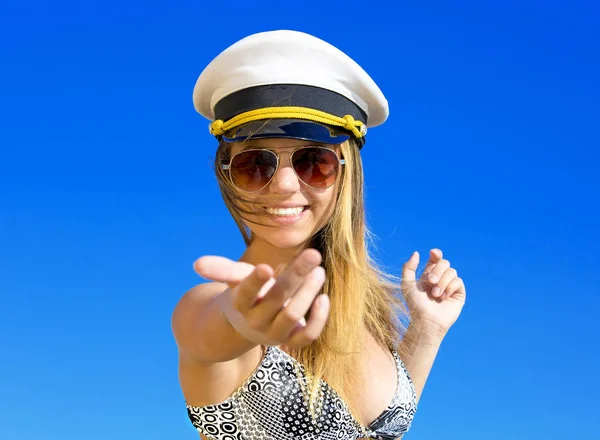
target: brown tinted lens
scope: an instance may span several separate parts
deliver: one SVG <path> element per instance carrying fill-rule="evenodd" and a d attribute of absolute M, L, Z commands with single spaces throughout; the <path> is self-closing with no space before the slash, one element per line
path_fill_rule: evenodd
<path fill-rule="evenodd" d="M 325 148 L 315 147 L 297 149 L 293 154 L 291 161 L 298 178 L 307 185 L 314 188 L 326 188 L 332 185 L 335 181 L 338 172 L 339 164 L 339 159 L 333 151 Z"/>
<path fill-rule="evenodd" d="M 277 168 L 277 157 L 273 152 L 266 150 L 248 150 L 235 155 L 232 160 L 230 170 L 232 180 L 235 186 L 244 191 L 258 191 L 269 183 Z"/>

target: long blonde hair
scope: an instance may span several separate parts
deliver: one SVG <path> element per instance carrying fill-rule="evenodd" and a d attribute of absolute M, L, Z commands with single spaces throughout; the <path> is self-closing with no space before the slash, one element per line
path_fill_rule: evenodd
<path fill-rule="evenodd" d="M 320 389 L 319 379 L 325 378 L 327 382 L 345 401 L 356 419 L 356 404 L 359 398 L 359 373 L 363 365 L 364 331 L 365 327 L 380 345 L 398 349 L 401 337 L 405 330 L 409 313 L 402 298 L 397 278 L 382 272 L 369 253 L 368 246 L 371 236 L 365 221 L 363 168 L 359 149 L 354 139 L 340 145 L 342 158 L 346 161 L 341 174 L 336 203 L 331 217 L 325 226 L 313 236 L 309 246 L 321 251 L 327 279 L 321 291 L 329 296 L 331 305 L 327 323 L 319 338 L 310 345 L 294 350 L 290 353 L 303 365 L 308 379 L 305 390 L 311 414 L 315 416 Z M 224 201 L 240 230 L 247 246 L 251 241 L 251 233 L 245 223 L 248 219 L 243 215 L 252 213 L 241 206 L 252 201 L 243 199 L 232 185 L 226 172 L 222 170 L 221 164 L 228 159 L 231 145 L 221 142 L 215 158 L 215 171 Z"/>

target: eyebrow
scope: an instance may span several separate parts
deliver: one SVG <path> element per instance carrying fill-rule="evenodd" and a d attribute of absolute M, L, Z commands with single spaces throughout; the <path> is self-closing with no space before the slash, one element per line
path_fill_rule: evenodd
<path fill-rule="evenodd" d="M 239 151 L 244 151 L 250 149 L 264 149 L 274 151 L 272 150 L 284 149 L 286 150 L 291 149 L 295 149 L 305 147 L 324 147 L 333 149 L 334 145 L 327 144 L 316 142 L 311 143 L 298 145 L 281 147 L 283 146 L 268 146 L 257 144 L 246 145 Z"/>

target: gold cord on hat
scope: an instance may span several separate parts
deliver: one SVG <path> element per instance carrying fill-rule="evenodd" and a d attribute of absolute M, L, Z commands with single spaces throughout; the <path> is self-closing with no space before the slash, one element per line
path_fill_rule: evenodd
<path fill-rule="evenodd" d="M 217 136 L 224 134 L 227 131 L 249 122 L 266 119 L 297 119 L 306 120 L 323 124 L 340 127 L 349 131 L 358 139 L 366 135 L 367 129 L 366 125 L 362 122 L 354 119 L 351 115 L 346 115 L 341 117 L 310 108 L 290 106 L 282 107 L 270 107 L 257 109 L 242 113 L 232 118 L 226 122 L 222 120 L 216 120 L 210 124 L 209 130 L 212 135 Z"/>

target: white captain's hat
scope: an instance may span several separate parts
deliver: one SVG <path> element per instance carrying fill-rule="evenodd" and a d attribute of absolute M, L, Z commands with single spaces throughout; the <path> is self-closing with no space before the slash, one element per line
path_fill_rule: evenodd
<path fill-rule="evenodd" d="M 330 144 L 341 143 L 353 136 L 358 141 L 360 146 L 364 145 L 367 128 L 382 124 L 388 117 L 388 103 L 380 89 L 366 72 L 354 61 L 339 49 L 313 36 L 301 32 L 281 30 L 255 34 L 242 39 L 219 54 L 205 69 L 198 78 L 193 93 L 194 106 L 199 113 L 211 121 L 210 133 L 229 142 L 240 141 L 250 138 L 290 138 L 310 140 Z"/>

